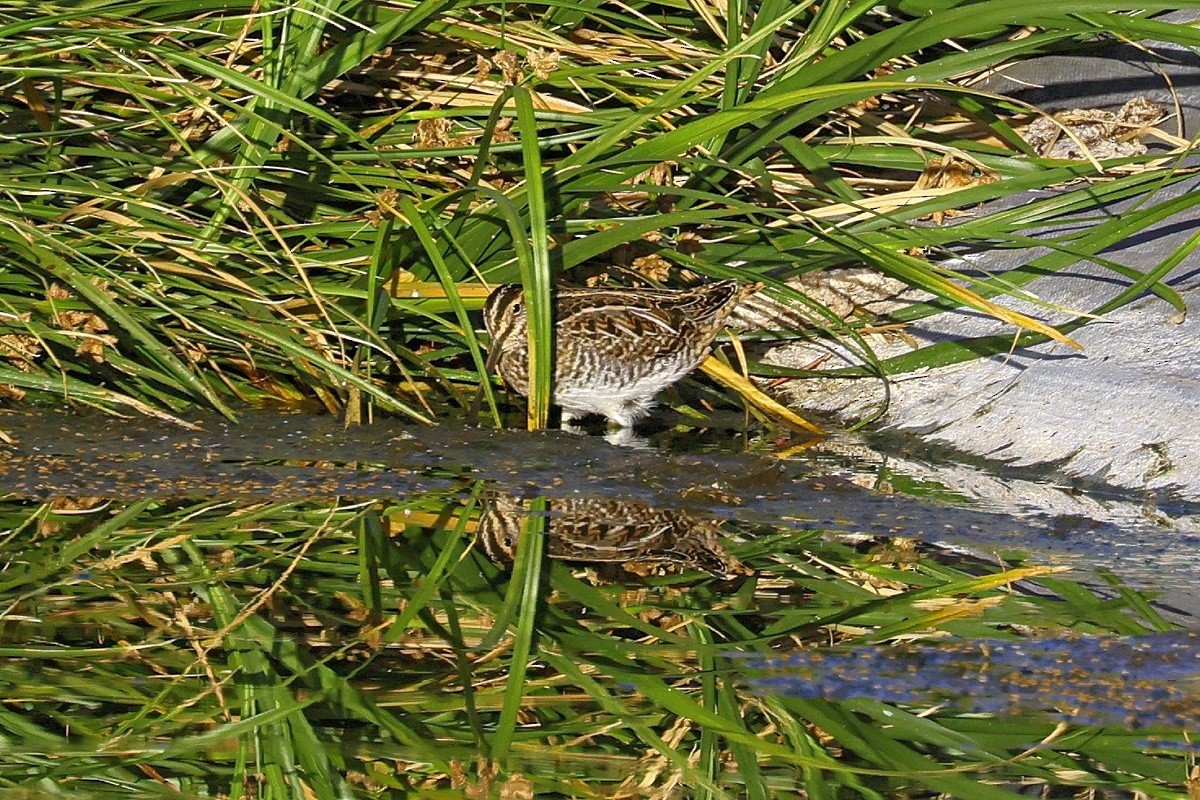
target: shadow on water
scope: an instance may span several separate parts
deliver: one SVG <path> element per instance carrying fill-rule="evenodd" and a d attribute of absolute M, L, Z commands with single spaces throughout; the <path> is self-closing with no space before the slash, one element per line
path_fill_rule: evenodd
<path fill-rule="evenodd" d="M 974 778 L 937 776 L 938 753 L 953 753 L 991 782 L 1074 784 L 1060 766 L 1139 753 L 1138 769 L 1166 785 L 1179 785 L 1177 754 L 1200 715 L 1200 650 L 1195 635 L 1169 629 L 1195 625 L 1195 567 L 1176 552 L 1196 540 L 1186 508 L 1166 522 L 1145 498 L 1120 498 L 866 450 L 714 431 L 661 431 L 636 447 L 615 447 L 597 437 L 379 423 L 344 432 L 333 418 L 250 412 L 239 426 L 202 418 L 199 431 L 87 415 L 7 414 L 0 425 L 13 442 L 0 462 L 0 677 L 21 699 L 0 709 L 0 737 L 24 754 L 4 786 L 25 787 L 59 774 L 105 796 L 157 776 L 198 795 L 220 794 L 250 773 L 303 756 L 297 775 L 337 797 L 349 784 L 415 792 L 418 786 L 488 785 L 488 770 L 462 771 L 479 757 L 510 770 L 544 768 L 632 787 L 655 770 L 649 751 L 694 785 L 717 789 L 727 778 L 681 763 L 644 718 L 675 718 L 677 742 L 711 748 L 723 736 L 729 759 L 800 791 L 813 764 L 830 767 L 820 736 L 897 749 L 893 767 L 930 791 L 972 797 Z M 833 773 L 839 781 L 887 793 L 896 785 L 848 750 Z M 1108 730 L 1055 749 L 1062 721 Z M 887 723 L 865 730 L 858 717 Z M 1042 755 L 1010 759 L 1031 746 Z M 989 730 L 983 717 L 1009 720 Z"/>

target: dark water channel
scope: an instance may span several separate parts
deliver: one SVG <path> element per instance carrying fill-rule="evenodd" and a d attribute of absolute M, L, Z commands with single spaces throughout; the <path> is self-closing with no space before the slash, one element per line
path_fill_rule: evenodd
<path fill-rule="evenodd" d="M 747 440 L 739 430 L 663 432 L 632 447 L 613 446 L 598 436 L 443 426 L 427 427 L 386 420 L 346 430 L 332 417 L 251 411 L 235 425 L 216 417 L 195 417 L 196 431 L 144 418 L 119 420 L 75 413 L 10 413 L 0 416 L 0 429 L 13 439 L 0 470 L 0 492 L 32 499 L 82 495 L 114 498 L 196 496 L 281 499 L 384 498 L 425 493 L 468 493 L 475 481 L 525 497 L 586 498 L 640 503 L 748 525 L 800 530 L 822 529 L 833 535 L 906 537 L 966 558 L 994 561 L 1011 552 L 1031 554 L 1044 562 L 1072 566 L 1081 572 L 1112 571 L 1127 585 L 1154 592 L 1182 626 L 1200 629 L 1200 568 L 1193 556 L 1200 543 L 1200 509 L 1194 504 L 1059 483 L 1049 474 L 1019 477 L 1017 471 L 995 473 L 944 460 L 922 460 L 893 442 L 870 446 L 859 439 L 817 443 L 766 436 Z"/>
<path fill-rule="evenodd" d="M 141 418 L 121 420 L 76 412 L 9 413 L 0 417 L 0 428 L 11 440 L 0 463 L 0 492 L 9 506 L 63 498 L 92 498 L 84 507 L 183 497 L 228 504 L 231 511 L 256 503 L 342 498 L 355 502 L 433 497 L 455 500 L 509 498 L 523 515 L 534 498 L 547 500 L 551 557 L 681 564 L 730 579 L 750 573 L 718 541 L 723 534 L 739 541 L 812 533 L 863 547 L 910 539 L 925 556 L 980 575 L 1016 556 L 1023 564 L 1069 565 L 1071 581 L 1099 600 L 1140 590 L 1162 618 L 1186 629 L 1200 630 L 1200 567 L 1193 558 L 1199 539 L 1194 508 L 1148 497 L 1123 496 L 942 461 L 922 460 L 898 449 L 887 455 L 856 440 L 818 444 L 767 435 L 748 438 L 736 430 L 660 432 L 637 447 L 617 447 L 596 436 L 409 425 L 387 420 L 345 431 L 332 417 L 248 412 L 237 426 L 216 418 L 196 418 L 196 431 Z M 976 694 L 974 709 L 987 713 L 1007 704 L 1061 705 L 1066 696 L 1082 721 L 1102 719 L 1186 727 L 1200 705 L 1195 690 L 1200 654 L 1195 634 L 1175 632 L 1129 640 L 1065 637 L 997 647 L 971 642 L 941 648 L 928 645 L 809 660 L 804 652 L 746 663 L 747 673 L 775 690 L 835 700 L 862 695 L 895 702 Z M 667 544 L 628 536 L 604 544 L 567 540 L 600 514 L 653 516 L 656 537 L 667 531 Z M 1014 593 L 1051 598 L 1057 590 L 1027 579 L 1013 584 Z M 689 539 L 672 529 L 681 518 L 705 532 Z M 484 548 L 489 554 L 513 545 L 500 530 Z M 983 662 L 993 665 L 997 674 L 984 676 Z"/>

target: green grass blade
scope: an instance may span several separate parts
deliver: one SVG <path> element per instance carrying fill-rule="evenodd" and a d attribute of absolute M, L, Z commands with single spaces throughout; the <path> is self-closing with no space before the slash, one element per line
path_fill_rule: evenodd
<path fill-rule="evenodd" d="M 530 372 L 527 423 L 529 431 L 547 428 L 552 392 L 555 350 L 552 287 L 549 248 L 550 232 L 547 226 L 547 187 L 544 182 L 541 156 L 537 134 L 538 126 L 529 91 L 521 87 L 513 87 L 513 98 L 516 105 L 522 148 L 532 261 L 530 270 L 522 273 L 528 324 L 529 368 Z"/>
<path fill-rule="evenodd" d="M 531 658 L 536 649 L 535 639 L 542 600 L 542 571 L 548 503 L 545 498 L 536 498 L 529 502 L 530 512 L 523 522 L 516 550 L 506 606 L 518 609 L 512 649 L 511 664 L 505 688 L 503 704 L 491 742 L 492 752 L 502 766 L 508 764 L 518 716 L 525 697 L 525 681 Z"/>

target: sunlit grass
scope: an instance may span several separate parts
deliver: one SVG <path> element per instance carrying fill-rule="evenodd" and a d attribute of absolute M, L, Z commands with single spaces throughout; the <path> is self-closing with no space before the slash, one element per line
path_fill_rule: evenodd
<path fill-rule="evenodd" d="M 191 3 L 20 6 L 0 13 L 0 109 L 0 244 L 6 254 L 0 298 L 0 380 L 9 396 L 62 397 L 107 407 L 176 413 L 198 402 L 227 412 L 234 400 L 316 405 L 356 420 L 374 408 L 428 421 L 469 406 L 483 363 L 475 331 L 479 281 L 529 283 L 536 351 L 550 353 L 548 291 L 552 280 L 686 283 L 682 269 L 710 277 L 765 281 L 778 298 L 802 303 L 789 277 L 839 266 L 867 266 L 930 291 L 945 305 L 974 305 L 1028 330 L 1025 344 L 1060 333 L 989 302 L 1003 288 L 996 281 L 961 285 L 937 270 L 936 260 L 956 245 L 1016 246 L 1030 225 L 1051 226 L 1039 239 L 1056 251 L 1005 280 L 1063 269 L 1195 201 L 1154 202 L 1153 190 L 1184 175 L 1161 153 L 1109 162 L 1039 160 L 1012 130 L 1032 109 L 954 83 L 1005 61 L 1065 47 L 1107 31 L 1195 45 L 1195 29 L 1150 21 L 1146 11 L 1114 16 L 1112 3 L 1028 4 L 994 1 L 923 8 L 788 3 L 657 5 L 290 6 L 260 13 L 258 6 L 229 4 L 200 11 Z M 921 218 L 1081 178 L 1092 179 L 1078 189 L 951 226 L 916 224 Z M 1012 346 L 1010 341 L 944 345 L 878 365 L 861 339 L 851 341 L 875 373 L 941 364 Z M 1108 198 L 1146 196 L 1139 211 L 1082 232 L 1067 225 Z M 932 187 L 925 177 L 948 157 L 996 180 Z M 545 424 L 550 359 L 538 357 L 529 421 Z M 866 321 L 810 313 L 811 325 L 847 336 Z M 1137 285 L 1169 294 L 1150 274 Z"/>

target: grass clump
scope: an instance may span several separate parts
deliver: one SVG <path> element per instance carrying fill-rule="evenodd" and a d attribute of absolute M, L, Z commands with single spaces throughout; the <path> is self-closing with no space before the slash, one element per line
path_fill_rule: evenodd
<path fill-rule="evenodd" d="M 957 245 L 1017 244 L 1022 228 L 1063 223 L 1110 198 L 1144 195 L 1142 215 L 1094 234 L 1050 232 L 1059 270 L 1142 228 L 1169 210 L 1150 195 L 1182 174 L 1156 154 L 1101 163 L 1034 158 L 1011 121 L 1030 110 L 953 82 L 1006 61 L 1064 49 L 1106 34 L 1195 44 L 1196 30 L 1150 19 L 1169 2 L 1128 10 L 1110 1 L 1029 5 L 995 0 L 923 7 L 913 3 L 670 5 L 419 4 L 411 8 L 376 4 L 204 7 L 189 3 L 40 4 L 1 11 L 0 242 L 6 255 L 0 297 L 0 383 L 11 398 L 27 394 L 172 414 L 198 403 L 228 412 L 231 401 L 307 403 L 357 416 L 365 405 L 427 421 L 467 404 L 483 364 L 472 315 L 489 282 L 523 280 L 535 309 L 546 309 L 551 280 L 678 281 L 683 272 L 766 281 L 780 298 L 803 304 L 788 278 L 837 266 L 865 265 L 931 291 L 951 304 L 980 306 L 1042 336 L 1058 333 L 986 301 L 999 285 L 962 289 L 917 252 L 936 254 Z M 1033 189 L 1122 173 L 1128 176 L 948 228 L 916 224 L 920 218 Z M 973 173 L 965 185 L 933 186 L 920 178 L 946 167 L 947 159 Z M 852 338 L 856 324 L 812 311 L 813 323 Z M 916 356 L 940 364 L 945 353 Z"/>

